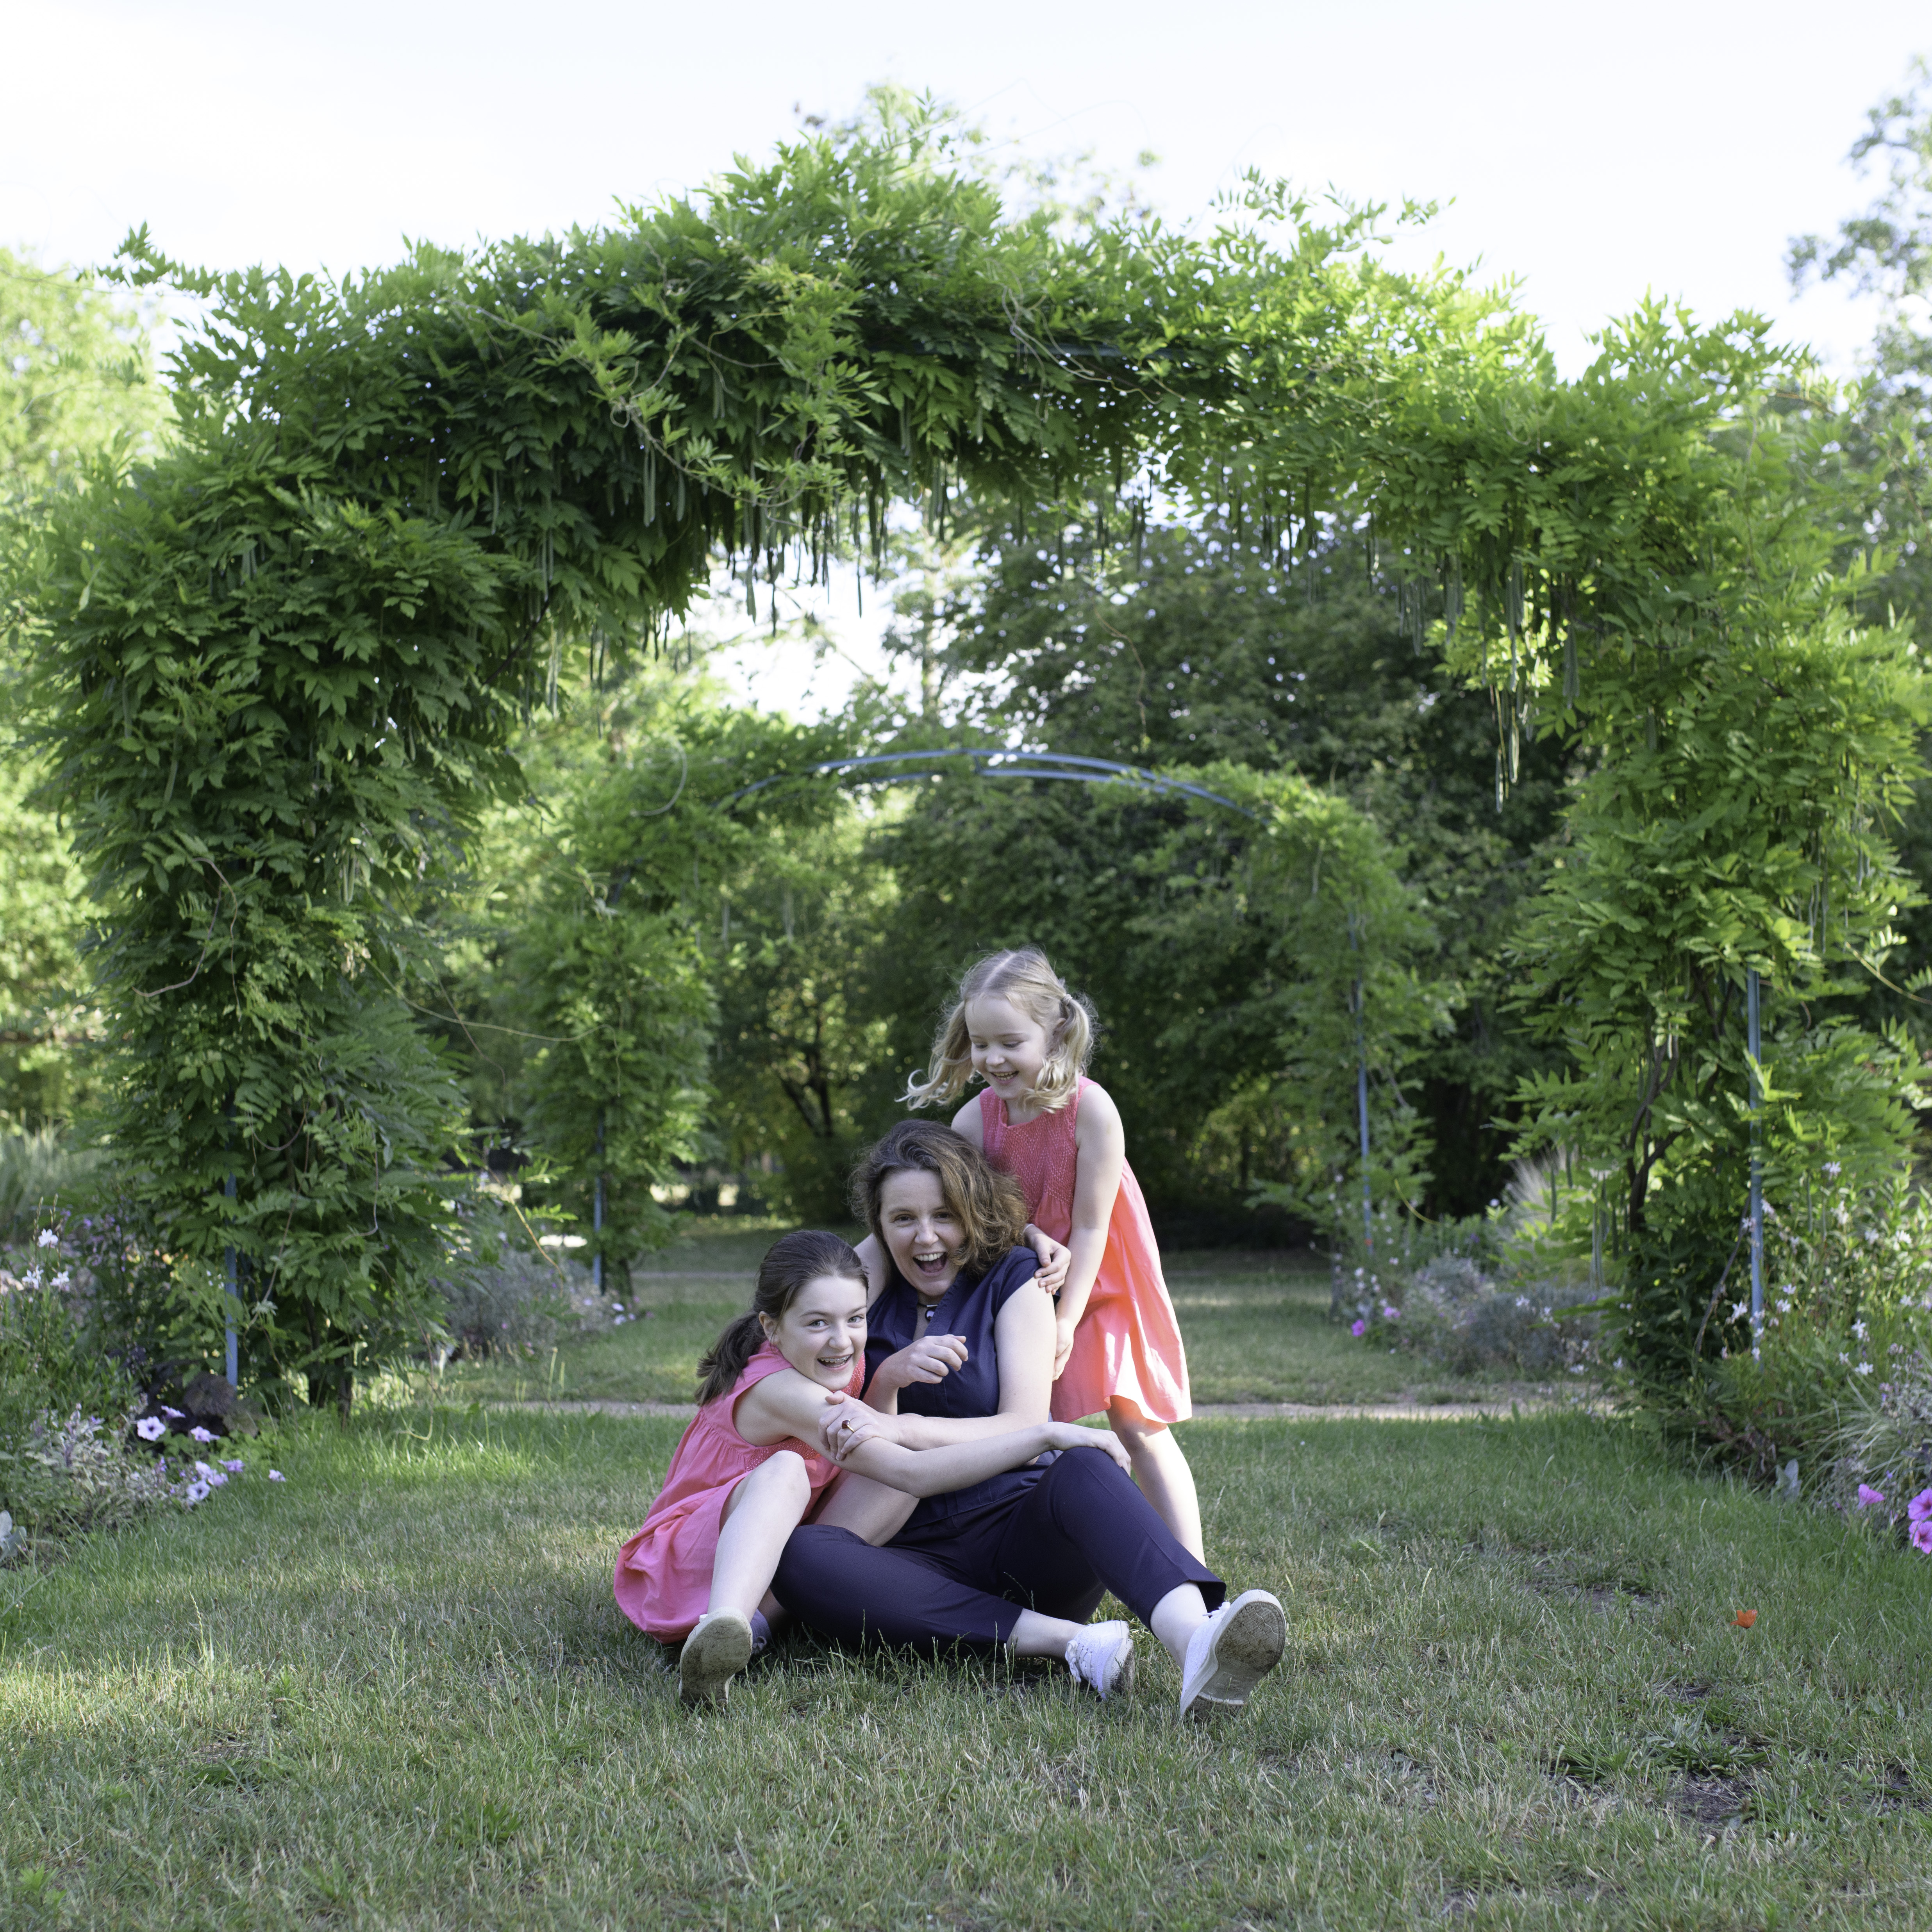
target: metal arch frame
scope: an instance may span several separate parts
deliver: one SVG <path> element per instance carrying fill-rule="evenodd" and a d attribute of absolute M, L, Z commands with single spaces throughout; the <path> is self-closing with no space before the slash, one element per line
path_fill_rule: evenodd
<path fill-rule="evenodd" d="M 1000 747 L 975 746 L 870 754 L 825 761 L 794 772 L 774 774 L 731 794 L 723 802 L 731 805 L 789 778 L 830 776 L 840 776 L 881 766 L 925 764 L 948 759 L 970 759 L 977 776 L 1020 778 L 1093 783 L 1125 782 L 1132 788 L 1161 796 L 1184 795 L 1217 805 L 1254 820 L 1257 815 L 1233 800 L 1195 784 L 1117 761 L 1079 755 L 1027 752 Z M 876 784 L 909 782 L 945 775 L 939 771 L 915 770 L 861 781 Z"/>

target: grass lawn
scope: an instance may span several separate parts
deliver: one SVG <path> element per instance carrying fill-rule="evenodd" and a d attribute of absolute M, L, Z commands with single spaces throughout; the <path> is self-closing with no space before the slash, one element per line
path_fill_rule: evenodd
<path fill-rule="evenodd" d="M 1165 1268 L 1186 1340 L 1194 1395 L 1198 1402 L 1377 1402 L 1411 1399 L 1432 1402 L 1490 1400 L 1519 1388 L 1494 1378 L 1450 1377 L 1405 1356 L 1375 1353 L 1327 1318 L 1331 1293 L 1326 1265 L 1313 1257 L 1202 1252 L 1170 1255 Z M 521 1401 L 554 1396 L 581 1400 L 690 1402 L 699 1360 L 727 1320 L 748 1306 L 752 1276 L 774 1232 L 726 1220 L 702 1226 L 635 1276 L 632 1310 L 648 1313 L 612 1334 L 557 1352 L 555 1358 L 454 1364 L 443 1376 L 446 1399 Z"/>
<path fill-rule="evenodd" d="M 846 1657 L 796 1638 L 756 1668 L 722 1715 L 686 1714 L 655 1648 L 618 1617 L 608 1588 L 614 1546 L 638 1521 L 678 1436 L 678 1422 L 422 1404 L 282 1430 L 202 1510 L 79 1546 L 47 1570 L 0 1570 L 0 1717 L 9 1802 L 0 1809 L 0 1927 L 1922 1927 L 1932 1922 L 1932 1727 L 1923 1694 L 1932 1568 L 1824 1514 L 1684 1474 L 1658 1459 L 1638 1426 L 1572 1414 L 1448 1423 L 1214 1420 L 1185 1426 L 1216 1559 L 1235 1584 L 1268 1583 L 1287 1606 L 1288 1658 L 1238 1726 L 1207 1734 L 1173 1723 L 1174 1672 L 1149 1640 L 1133 1698 L 1104 1708 L 1071 1693 L 1062 1675 Z M 1314 1385 L 1331 1367 L 1270 1340 L 1255 1372 Z"/>

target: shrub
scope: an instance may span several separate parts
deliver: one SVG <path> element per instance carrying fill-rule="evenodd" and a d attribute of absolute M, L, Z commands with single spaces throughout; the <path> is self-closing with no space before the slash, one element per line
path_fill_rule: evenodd
<path fill-rule="evenodd" d="M 453 1353 L 477 1359 L 500 1354 L 536 1354 L 568 1336 L 602 1332 L 626 1318 L 622 1299 L 595 1292 L 586 1270 L 574 1262 L 560 1260 L 536 1246 L 526 1226 L 485 1195 L 463 1206 L 464 1233 L 434 1280 L 443 1297 L 446 1334 L 425 1336 L 426 1350 L 439 1364 Z"/>
<path fill-rule="evenodd" d="M 63 1418 L 51 1408 L 35 1419 L 17 1442 L 0 1445 L 0 1502 L 26 1538 L 50 1538 L 122 1526 L 149 1509 L 182 1495 L 183 1485 L 161 1459 L 129 1448 L 128 1416 L 118 1416 L 113 1425 L 77 1406 Z"/>
<path fill-rule="evenodd" d="M 1897 1459 L 1876 1446 L 1907 1424 L 1913 1363 L 1924 1359 L 1932 1322 L 1932 1200 L 1905 1179 L 1857 1191 L 1841 1182 L 1835 1163 L 1827 1163 L 1799 1204 L 1765 1205 L 1764 1326 L 1753 1337 L 1741 1233 L 1739 1262 L 1700 1296 L 1686 1294 L 1692 1277 L 1681 1274 L 1674 1292 L 1687 1343 L 1687 1369 L 1673 1387 L 1653 1372 L 1650 1388 L 1668 1430 L 1696 1449 L 1767 1482 L 1792 1460 L 1823 1478 L 1840 1466 L 1891 1468 Z M 1654 1319 L 1663 1297 L 1636 1297 L 1638 1318 Z M 1908 1406 L 1888 1412 L 1885 1403 L 1893 1395 Z M 1632 1316 L 1618 1312 L 1620 1341 Z"/>

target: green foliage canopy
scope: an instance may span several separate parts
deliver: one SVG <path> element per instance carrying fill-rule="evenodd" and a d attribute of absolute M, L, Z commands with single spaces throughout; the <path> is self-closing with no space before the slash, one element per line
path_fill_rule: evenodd
<path fill-rule="evenodd" d="M 433 1153 L 454 1133 L 453 1093 L 400 1000 L 423 909 L 449 876 L 488 800 L 515 790 L 509 734 L 518 712 L 554 694 L 566 651 L 622 652 L 683 608 L 720 550 L 756 580 L 819 568 L 846 532 L 878 543 L 889 497 L 912 496 L 942 524 L 957 486 L 1035 530 L 1135 470 L 1305 571 L 1338 526 L 1363 526 L 1392 574 L 1440 594 L 1449 663 L 1498 694 L 1499 790 L 1538 714 L 1614 761 L 1641 730 L 1674 742 L 1696 692 L 1754 688 L 1765 652 L 1878 652 L 1831 617 L 1844 595 L 1816 499 L 1823 418 L 1794 392 L 1802 374 L 1749 318 L 1707 332 L 1651 309 L 1611 334 L 1584 379 L 1561 384 L 1528 322 L 1449 274 L 1399 278 L 1375 260 L 1375 211 L 1318 226 L 1306 206 L 1259 182 L 1212 235 L 1125 226 L 1068 238 L 1043 217 L 1007 224 L 987 188 L 948 170 L 942 145 L 905 132 L 796 142 L 692 202 L 633 211 L 621 230 L 410 261 L 338 287 L 269 272 L 194 278 L 135 243 L 134 260 L 205 295 L 211 320 L 177 359 L 176 447 L 123 487 L 98 490 L 49 526 L 36 590 L 56 778 L 115 934 L 104 958 L 130 1072 L 119 1132 L 167 1195 L 190 1252 L 233 1242 L 262 1273 L 280 1312 L 277 1363 L 338 1394 L 367 1336 L 406 1330 L 441 1220 Z M 1884 687 L 1819 832 L 1821 863 L 1882 854 L 1885 785 L 1857 760 L 1888 754 L 1917 683 L 1903 670 Z M 1597 1034 L 1591 1076 L 1612 1087 L 1702 958 L 1679 946 L 1621 986 L 1622 1024 Z M 1772 920 L 1795 916 L 1782 877 L 1742 910 L 1708 970 L 1780 964 Z M 1874 898 L 1831 881 L 1849 946 L 1882 952 Z M 624 958 L 584 952 L 575 968 L 614 986 Z"/>

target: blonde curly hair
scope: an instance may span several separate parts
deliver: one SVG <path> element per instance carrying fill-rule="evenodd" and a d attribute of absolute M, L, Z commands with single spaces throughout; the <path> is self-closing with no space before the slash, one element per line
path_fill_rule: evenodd
<path fill-rule="evenodd" d="M 999 952 L 978 961 L 962 978 L 957 999 L 937 1031 L 926 1078 L 909 1079 L 902 1104 L 917 1107 L 948 1102 L 964 1090 L 972 1078 L 971 1044 L 965 1010 L 975 1000 L 995 997 L 1005 999 L 1043 1028 L 1049 1049 L 1037 1082 L 1023 1098 L 1023 1104 L 1056 1112 L 1071 1099 L 1090 1058 L 1098 1028 L 1097 1016 L 1085 997 L 1070 992 L 1041 950 L 1031 947 Z"/>

